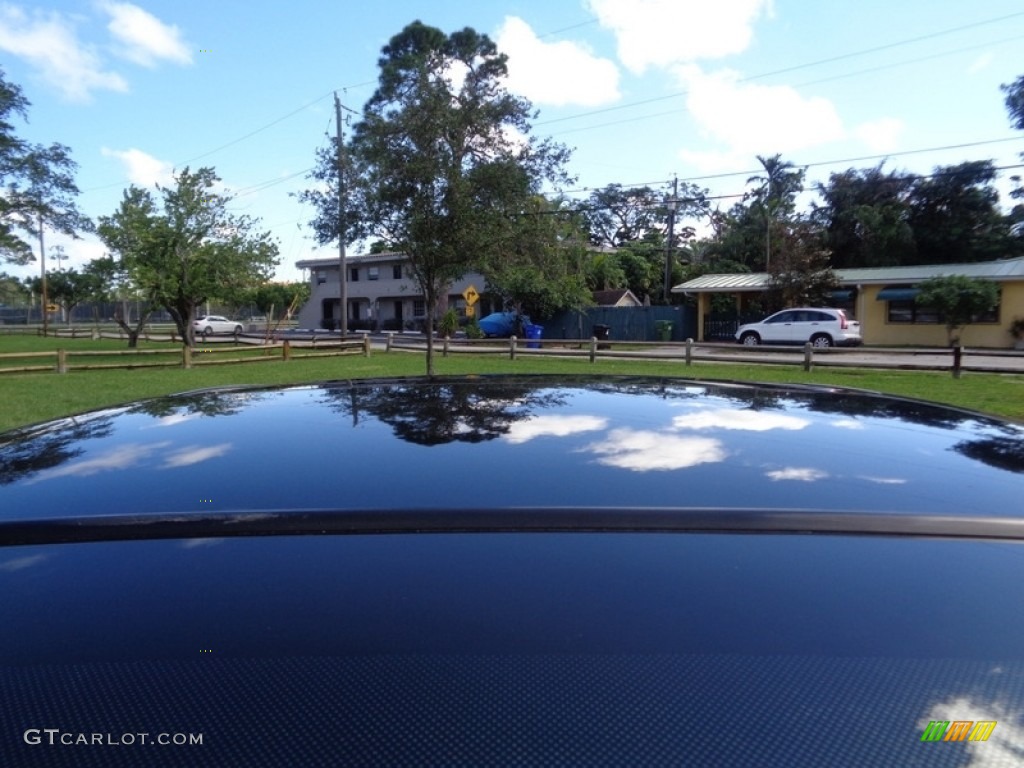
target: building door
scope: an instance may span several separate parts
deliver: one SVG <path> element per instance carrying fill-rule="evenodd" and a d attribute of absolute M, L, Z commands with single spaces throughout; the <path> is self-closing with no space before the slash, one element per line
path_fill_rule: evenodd
<path fill-rule="evenodd" d="M 398 328 L 400 331 L 403 326 L 403 301 L 398 300 L 394 302 L 394 316 L 397 322 Z"/>

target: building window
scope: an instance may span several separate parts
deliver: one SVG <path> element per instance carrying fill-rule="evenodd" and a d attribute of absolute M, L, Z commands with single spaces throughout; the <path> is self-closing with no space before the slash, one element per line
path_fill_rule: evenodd
<path fill-rule="evenodd" d="M 325 274 L 321 272 L 315 272 L 316 282 L 318 285 L 327 283 L 327 279 Z"/>
<path fill-rule="evenodd" d="M 938 311 L 934 308 L 918 304 L 915 300 L 894 300 L 888 302 L 888 310 L 887 319 L 889 323 L 898 324 L 938 324 L 940 320 Z"/>
<path fill-rule="evenodd" d="M 393 279 L 400 280 L 402 277 L 402 269 L 401 265 L 393 265 Z"/>
<path fill-rule="evenodd" d="M 350 282 L 358 282 L 359 278 L 359 273 L 357 268 L 353 267 L 350 270 Z"/>
<path fill-rule="evenodd" d="M 943 317 L 936 308 L 919 304 L 913 300 L 888 301 L 888 310 L 887 319 L 890 324 L 940 324 L 945 322 Z M 992 310 L 972 318 L 972 323 L 999 323 L 999 303 Z"/>
<path fill-rule="evenodd" d="M 413 303 L 413 313 L 415 317 L 422 317 L 426 315 L 425 301 L 420 299 L 416 299 Z"/>
<path fill-rule="evenodd" d="M 379 280 L 379 267 L 374 266 L 368 268 L 368 279 L 372 281 L 373 280 Z"/>

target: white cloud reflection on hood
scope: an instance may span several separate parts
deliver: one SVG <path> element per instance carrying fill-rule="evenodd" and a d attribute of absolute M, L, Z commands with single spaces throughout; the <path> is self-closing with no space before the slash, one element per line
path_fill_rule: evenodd
<path fill-rule="evenodd" d="M 71 462 L 55 468 L 43 470 L 35 477 L 25 481 L 29 484 L 62 476 L 74 476 L 85 477 L 105 471 L 122 470 L 142 461 L 158 450 L 171 444 L 169 441 L 148 444 L 128 444 L 112 448 L 87 459 Z"/>
<path fill-rule="evenodd" d="M 769 471 L 765 473 L 772 481 L 791 480 L 805 482 L 812 482 L 826 478 L 830 475 L 826 472 L 812 468 L 787 467 L 783 469 Z"/>
<path fill-rule="evenodd" d="M 761 432 L 775 429 L 792 430 L 800 430 L 810 425 L 810 420 L 778 413 L 745 409 L 717 409 L 697 412 L 675 416 L 673 420 L 673 426 L 678 429 L 723 429 Z"/>
<path fill-rule="evenodd" d="M 653 431 L 644 431 L 621 428 L 610 431 L 604 440 L 592 443 L 581 450 L 597 454 L 601 464 L 640 472 L 673 470 L 691 467 L 705 463 L 722 462 L 728 454 L 719 440 L 701 437 L 685 437 Z"/>
<path fill-rule="evenodd" d="M 524 443 L 537 437 L 546 436 L 564 437 L 572 434 L 603 429 L 607 426 L 608 420 L 603 417 L 584 415 L 556 415 L 535 416 L 523 421 L 513 423 L 504 438 L 508 442 L 515 444 Z"/>
<path fill-rule="evenodd" d="M 221 456 L 231 449 L 232 443 L 224 443 L 212 446 L 188 446 L 180 448 L 165 459 L 162 468 L 173 468 L 187 466 L 198 463 L 208 459 Z"/>

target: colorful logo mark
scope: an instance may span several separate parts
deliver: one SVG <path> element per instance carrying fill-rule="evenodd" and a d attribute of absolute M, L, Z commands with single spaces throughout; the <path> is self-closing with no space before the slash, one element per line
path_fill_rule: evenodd
<path fill-rule="evenodd" d="M 921 737 L 921 741 L 951 741 L 955 742 L 968 741 L 987 741 L 997 725 L 997 721 L 930 721 Z"/>

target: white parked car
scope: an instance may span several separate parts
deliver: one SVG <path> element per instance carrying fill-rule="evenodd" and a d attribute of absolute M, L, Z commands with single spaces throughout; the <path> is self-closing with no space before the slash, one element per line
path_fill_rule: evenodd
<path fill-rule="evenodd" d="M 824 348 L 834 346 L 854 346 L 862 343 L 859 321 L 848 319 L 844 310 L 829 308 L 791 308 L 776 313 L 759 322 L 740 326 L 735 335 L 736 340 L 749 347 L 765 343 L 802 345 L 809 342 L 815 347 Z"/>
<path fill-rule="evenodd" d="M 222 316 L 209 315 L 193 321 L 193 328 L 195 332 L 203 335 L 207 335 L 221 333 L 234 334 L 241 333 L 243 329 L 242 325 L 236 321 L 230 320 Z"/>

